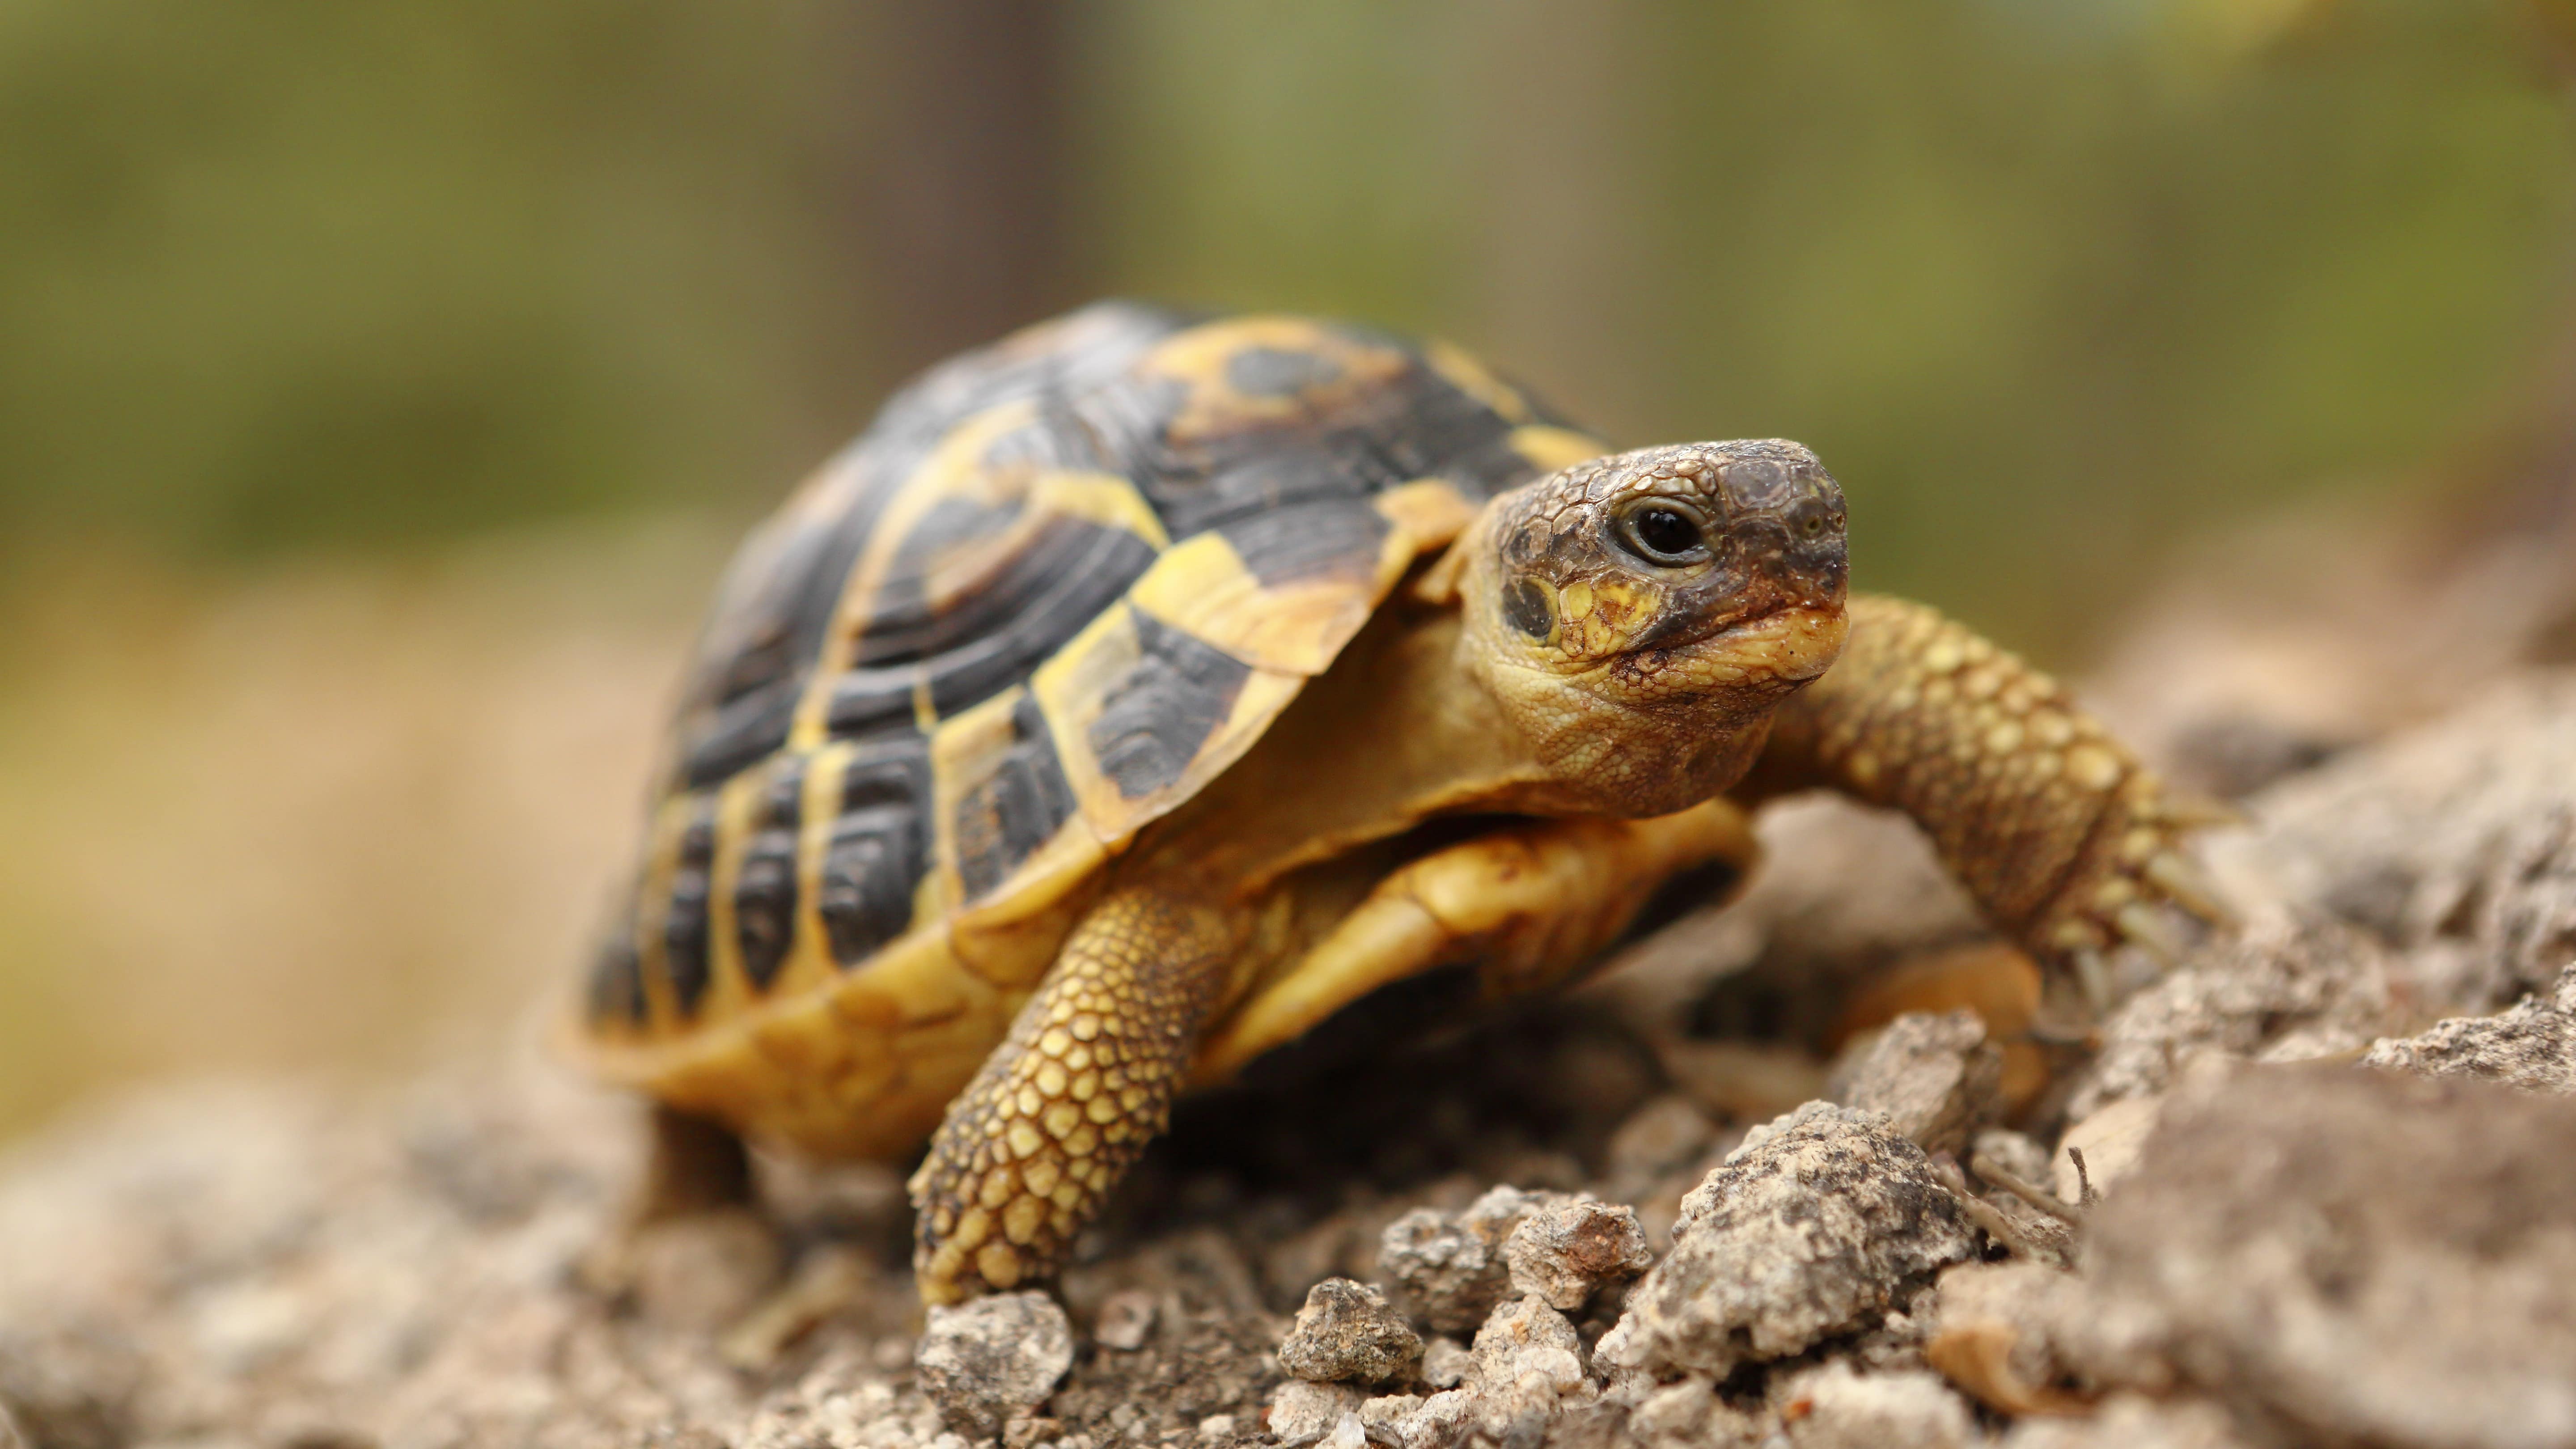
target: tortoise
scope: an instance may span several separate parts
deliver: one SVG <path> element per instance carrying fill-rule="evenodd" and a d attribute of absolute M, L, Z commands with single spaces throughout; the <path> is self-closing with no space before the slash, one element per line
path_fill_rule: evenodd
<path fill-rule="evenodd" d="M 1846 504 L 1835 478 L 1800 444 L 1768 439 L 1612 451 L 1457 349 L 1342 322 L 1264 315 L 1207 317 L 1107 301 L 960 355 L 920 376 L 741 547 L 687 675 L 632 900 L 590 974 L 575 1034 L 591 1068 L 658 1101 L 651 1196 L 668 1208 L 748 1193 L 741 1135 L 828 1157 L 925 1158 L 912 1179 L 918 1292 L 932 1304 L 1041 1283 L 1186 1089 L 1220 1081 L 1388 986 L 1462 965 L 1485 1001 L 1561 986 L 1599 958 L 1668 884 L 1742 872 L 1756 854 L 1746 809 L 1782 791 L 1825 785 L 1910 814 L 1991 920 L 2071 979 L 2099 979 L 2101 952 L 2169 938 L 2171 911 L 2209 909 L 2179 846 L 2190 815 L 2050 678 L 1926 607 L 1846 590 Z"/>

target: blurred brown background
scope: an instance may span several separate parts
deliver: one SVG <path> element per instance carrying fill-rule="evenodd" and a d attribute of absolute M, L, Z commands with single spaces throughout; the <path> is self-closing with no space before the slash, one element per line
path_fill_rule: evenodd
<path fill-rule="evenodd" d="M 1851 493 L 1860 583 L 1929 597 L 2052 663 L 2078 664 L 2175 542 L 2307 499 L 2382 510 L 2492 490 L 2554 418 L 2576 367 L 2576 139 L 2562 82 L 2566 12 L 2535 0 L 1889 0 L 1603 6 L 1569 0 L 1101 0 L 1080 5 L 556 0 L 547 6 L 29 0 L 0 9 L 0 1087 L 0 1134 L 138 1072 L 256 1065 L 381 1074 L 505 1030 L 573 968 L 624 853 L 679 649 L 731 540 L 914 366 L 1096 293 L 1353 314 L 1462 341 L 1622 440 L 1788 434 L 1816 445 Z"/>

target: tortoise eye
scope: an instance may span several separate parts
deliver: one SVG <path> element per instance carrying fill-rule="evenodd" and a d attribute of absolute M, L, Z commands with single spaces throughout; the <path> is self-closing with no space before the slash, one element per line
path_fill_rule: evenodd
<path fill-rule="evenodd" d="M 1671 503 L 1650 501 L 1624 515 L 1616 534 L 1625 549 L 1647 562 L 1663 566 L 1687 564 L 1707 557 L 1709 552 L 1699 520 Z"/>

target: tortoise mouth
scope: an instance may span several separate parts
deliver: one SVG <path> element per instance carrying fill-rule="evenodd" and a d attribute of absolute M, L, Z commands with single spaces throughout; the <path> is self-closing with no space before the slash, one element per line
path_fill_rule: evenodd
<path fill-rule="evenodd" d="M 1731 682 L 1804 684 L 1823 674 L 1838 659 L 1847 634 L 1847 619 L 1842 606 L 1784 602 L 1749 616 L 1737 616 L 1701 630 L 1696 637 L 1667 646 L 1703 655 L 1708 669 Z"/>
<path fill-rule="evenodd" d="M 1795 634 L 1830 625 L 1839 629 L 1845 608 L 1839 599 L 1819 600 L 1772 595 L 1747 607 L 1723 610 L 1675 610 L 1637 642 L 1638 648 L 1677 652 L 1741 646 L 1759 650 L 1784 633 Z"/>

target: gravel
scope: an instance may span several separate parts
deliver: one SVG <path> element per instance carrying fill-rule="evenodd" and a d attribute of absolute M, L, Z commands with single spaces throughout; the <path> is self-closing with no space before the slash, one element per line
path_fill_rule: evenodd
<path fill-rule="evenodd" d="M 1741 1363 L 1798 1354 L 1827 1337 L 1862 1330 L 1940 1268 L 1974 1255 L 1978 1242 L 1926 1154 L 1879 1115 L 1816 1101 L 1759 1128 L 1684 1200 L 1672 1252 L 1629 1293 L 1627 1313 L 1597 1348 L 1608 1364 L 1665 1379 L 1691 1374 L 1724 1377 Z"/>
<path fill-rule="evenodd" d="M 1630 1280 L 1649 1269 L 1654 1261 L 1633 1208 L 1582 1199 L 1543 1207 L 1523 1220 L 1505 1241 L 1503 1251 L 1513 1292 L 1534 1296 L 1558 1310 L 1573 1311 L 1583 1308 L 1603 1285 Z"/>
<path fill-rule="evenodd" d="M 952 1426 L 981 1435 L 997 1433 L 1012 1416 L 1026 1414 L 1043 1404 L 1072 1366 L 1074 1350 L 1071 1326 L 1063 1309 L 1044 1292 L 991 1295 L 959 1306 L 931 1308 L 914 1362 L 922 1387 Z"/>
<path fill-rule="evenodd" d="M 2365 1066 L 2430 1075 L 2480 1078 L 2527 1090 L 2563 1094 L 2576 1093 L 2576 966 L 2563 970 L 2550 990 L 2528 996 L 2507 1011 L 2492 1017 L 2449 1018 L 2411 1039 L 2382 1039 L 2362 1059 Z"/>
<path fill-rule="evenodd" d="M 1945 1013 L 1910 1012 L 1898 1015 L 1883 1028 L 1853 1044 L 1838 1061 L 1828 1082 L 1827 1097 L 1846 1106 L 1887 1114 L 1895 1129 L 1928 1152 L 1961 1152 L 1972 1133 L 1999 1113 L 2003 1060 L 2000 1049 L 1988 1043 L 1985 1025 L 1973 1010 L 1961 1009 Z"/>
<path fill-rule="evenodd" d="M 1599 991 L 1453 1045 L 1375 1056 L 1342 1099 L 1312 1085 L 1189 1103 L 1056 1286 L 915 1320 L 899 1175 L 762 1165 L 768 1215 L 678 1219 L 618 1245 L 640 1140 L 634 1108 L 517 1057 L 369 1099 L 304 1083 L 167 1089 L 69 1121 L 0 1155 L 0 1444 L 269 1446 L 660 1445 L 702 1449 L 1253 1449 L 1551 1449 L 1998 1443 L 2016 1449 L 2265 1449 L 2305 1442 L 2458 1449 L 2576 1445 L 2576 1059 L 2573 675 L 2519 680 L 2433 723 L 2280 780 L 2247 802 L 2254 823 L 2218 862 L 2248 918 L 2099 1022 L 2097 1058 L 2048 1044 L 2059 1076 L 1997 1128 L 1992 1050 L 2041 1050 L 1951 1012 L 1902 1017 L 1844 1055 L 1827 1101 L 1753 1121 L 1683 1066 L 1738 1048 L 1786 1066 L 1765 1081 L 1818 1083 L 1838 992 L 1975 930 L 1924 887 L 1847 868 L 1892 850 L 1883 818 L 1796 807 L 1776 872 L 1706 951 L 1671 942 L 1650 992 Z M 2083 1147 L 2100 1199 L 2064 1221 L 1985 1185 L 1977 1161 L 2076 1200 L 2065 1144 Z"/>
<path fill-rule="evenodd" d="M 2087 1279 L 2107 1317 L 2132 1319 L 2171 1373 L 2245 1412 L 2297 1424 L 2318 1438 L 2393 1446 L 2534 1446 L 2576 1443 L 2576 1100 L 2528 1095 L 2471 1080 L 2406 1078 L 2345 1069 L 2219 1069 L 2197 1071 L 2168 1100 L 2136 1174 L 2102 1203 L 2087 1254 Z M 2134 1365 L 2113 1365 L 2104 1377 L 2141 1377 Z"/>
<path fill-rule="evenodd" d="M 1298 1378 L 1319 1382 L 1351 1381 L 1380 1383 L 1408 1373 L 1423 1353 L 1423 1342 L 1400 1313 L 1391 1307 L 1381 1289 L 1345 1279 L 1328 1279 L 1314 1286 L 1277 1352 L 1281 1368 Z"/>

